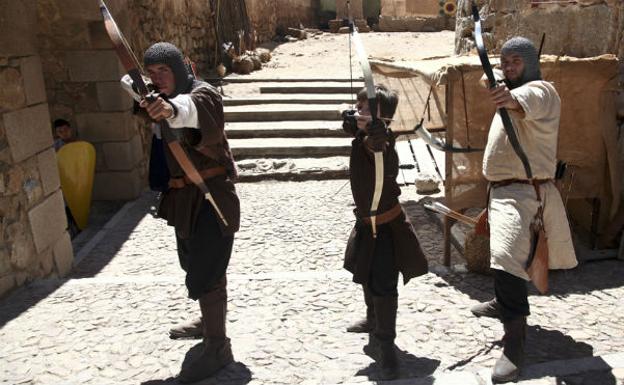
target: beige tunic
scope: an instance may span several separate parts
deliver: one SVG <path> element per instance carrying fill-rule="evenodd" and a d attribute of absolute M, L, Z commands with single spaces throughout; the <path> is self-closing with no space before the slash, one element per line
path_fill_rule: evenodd
<path fill-rule="evenodd" d="M 490 194 L 489 211 L 491 263 L 492 268 L 503 270 L 518 277 L 529 280 L 525 270 L 530 251 L 531 237 L 529 227 L 538 207 L 535 191 L 531 185 L 521 184 L 512 184 L 507 186 L 493 189 Z M 529 159 L 534 178 L 541 179 L 553 178 L 555 173 L 557 142 L 560 114 L 560 99 L 555 89 L 550 83 L 543 81 L 534 81 L 510 91 L 524 109 L 525 116 L 510 111 L 511 118 L 520 143 Z M 572 242 L 570 230 L 561 196 L 553 183 L 541 184 L 541 193 L 544 204 L 544 226 L 548 239 L 549 263 L 550 269 L 564 269 L 576 267 L 577 262 Z M 484 155 L 483 174 L 490 181 L 497 181 L 509 179 L 527 179 L 522 163 L 514 151 L 506 135 L 500 116 L 497 112 L 492 122 Z"/>

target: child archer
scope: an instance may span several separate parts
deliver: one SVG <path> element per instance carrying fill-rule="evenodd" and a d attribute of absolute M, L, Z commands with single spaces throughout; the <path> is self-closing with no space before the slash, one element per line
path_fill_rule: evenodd
<path fill-rule="evenodd" d="M 362 285 L 366 307 L 366 318 L 347 328 L 348 332 L 369 332 L 369 344 L 363 349 L 380 364 L 384 380 L 398 377 L 398 361 L 395 349 L 398 275 L 401 271 L 405 285 L 411 278 L 426 274 L 428 266 L 411 223 L 407 219 L 398 200 L 401 191 L 396 180 L 398 172 L 398 156 L 394 147 L 395 141 L 392 131 L 388 127 L 399 103 L 397 93 L 379 84 L 375 89 L 378 108 L 376 112 L 378 119 L 372 119 L 365 88 L 358 93 L 356 111 L 344 111 L 343 129 L 353 137 L 350 159 L 350 183 L 355 206 L 356 223 L 350 234 L 345 254 L 344 267 L 353 274 L 353 281 Z M 384 176 L 383 186 L 376 217 L 376 235 L 372 229 L 370 215 L 371 203 L 375 187 L 375 151 L 383 151 Z"/>

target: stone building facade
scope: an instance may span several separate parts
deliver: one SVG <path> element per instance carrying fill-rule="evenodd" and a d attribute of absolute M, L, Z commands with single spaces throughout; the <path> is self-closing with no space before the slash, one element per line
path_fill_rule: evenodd
<path fill-rule="evenodd" d="M 316 27 L 317 21 L 317 13 L 320 7 L 320 0 L 246 0 L 247 10 L 251 24 L 257 34 L 259 41 L 267 41 L 274 37 L 275 32 L 277 28 L 295 27 L 299 28 L 300 24 L 306 27 Z"/>
<path fill-rule="evenodd" d="M 0 142 L 0 296 L 28 281 L 42 277 L 66 275 L 72 267 L 73 253 L 70 237 L 65 229 L 67 224 L 53 145 L 51 121 L 57 118 L 67 119 L 77 129 L 79 138 L 92 143 L 98 152 L 93 195 L 94 200 L 129 200 L 137 197 L 145 187 L 150 132 L 145 123 L 134 117 L 132 101 L 119 87 L 119 79 L 125 73 L 105 31 L 97 0 L 0 0 Z M 167 40 L 177 45 L 197 64 L 200 75 L 213 68 L 216 49 L 215 26 L 210 0 L 106 0 L 107 5 L 138 57 L 152 42 Z M 282 24 L 286 26 L 311 25 L 315 16 L 314 0 L 247 0 L 248 13 L 262 40 L 272 37 L 276 26 Z"/>
<path fill-rule="evenodd" d="M 515 35 L 522 35 L 539 44 L 542 34 L 546 34 L 545 42 L 543 50 L 543 54 L 564 55 L 578 57 L 590 57 L 608 53 L 616 54 L 620 60 L 624 57 L 624 46 L 622 42 L 624 27 L 624 3 L 617 0 L 579 0 L 574 2 L 529 0 L 486 0 L 478 1 L 484 34 L 484 40 L 492 52 L 497 52 L 508 38 Z M 471 0 L 459 0 L 456 21 L 456 34 L 455 49 L 457 54 L 469 51 L 475 46 L 472 35 L 474 31 L 474 24 L 471 17 Z"/>
<path fill-rule="evenodd" d="M 446 30 L 453 30 L 455 26 L 455 19 L 453 14 L 445 14 L 443 8 L 446 1 L 416 0 L 381 0 L 381 13 L 379 19 L 379 29 L 382 31 L 392 32 L 403 31 L 423 31 L 428 32 Z"/>

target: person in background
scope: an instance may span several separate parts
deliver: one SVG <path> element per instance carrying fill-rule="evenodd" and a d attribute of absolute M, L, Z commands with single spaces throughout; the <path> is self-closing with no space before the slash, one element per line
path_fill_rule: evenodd
<path fill-rule="evenodd" d="M 55 139 L 54 144 L 55 151 L 57 151 L 66 144 L 77 140 L 75 132 L 68 121 L 64 119 L 56 119 L 53 123 Z"/>

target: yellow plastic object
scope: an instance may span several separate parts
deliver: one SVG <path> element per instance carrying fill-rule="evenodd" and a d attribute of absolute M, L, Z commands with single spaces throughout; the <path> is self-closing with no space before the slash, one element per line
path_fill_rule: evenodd
<path fill-rule="evenodd" d="M 94 146 L 84 140 L 65 144 L 57 153 L 57 158 L 61 187 L 65 201 L 71 212 L 79 228 L 83 230 L 87 225 L 90 208 L 96 160 L 96 152 Z"/>

